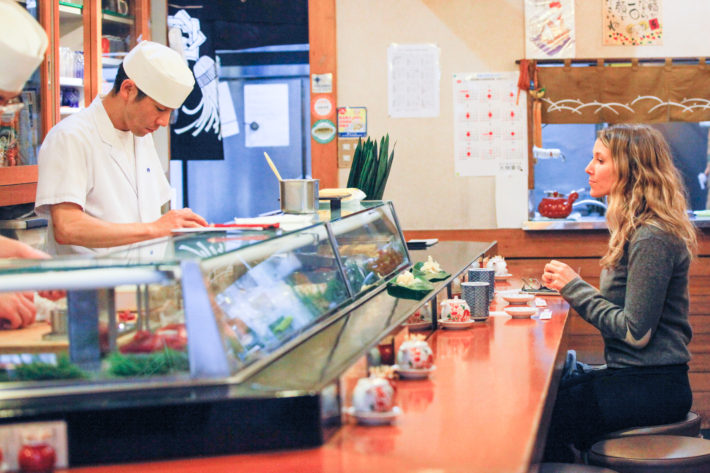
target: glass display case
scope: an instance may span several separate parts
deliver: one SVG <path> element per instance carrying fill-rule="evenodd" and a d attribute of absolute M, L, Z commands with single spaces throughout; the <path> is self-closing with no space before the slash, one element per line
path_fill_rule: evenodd
<path fill-rule="evenodd" d="M 4 424 L 41 418 L 66 421 L 72 465 L 301 445 L 314 445 L 324 440 L 324 418 L 340 419 L 336 388 L 338 372 L 406 318 L 409 312 L 426 302 L 409 301 L 400 303 L 383 291 L 387 281 L 412 264 L 391 203 L 372 203 L 349 215 L 311 224 L 297 230 L 228 231 L 211 229 L 138 244 L 101 257 L 16 262 L 0 269 L 0 291 L 66 291 L 66 298 L 46 302 L 48 319 L 19 330 L 0 330 L 0 417 Z M 189 434 L 172 447 L 153 452 L 133 448 L 130 454 L 116 447 L 133 436 L 164 427 L 165 419 L 173 414 L 189 424 L 209 421 L 203 428 L 214 429 L 227 419 L 256 432 L 256 437 L 234 438 L 230 431 L 215 433 L 220 440 L 210 447 L 200 443 L 189 446 Z M 308 357 L 320 364 L 306 375 L 298 374 L 292 358 L 315 337 L 318 341 Z M 382 299 L 377 310 L 348 323 L 344 321 L 369 301 Z M 277 360 L 288 360 L 295 377 L 282 372 L 284 365 L 274 371 L 266 369 Z M 123 422 L 120 432 L 100 430 L 103 421 L 111 425 Z M 266 446 L 257 434 L 282 438 Z M 125 419 L 140 414 L 141 425 L 126 425 Z M 277 435 L 272 431 L 274 418 L 285 432 Z M 344 326 L 358 333 L 343 338 Z M 296 436 L 291 429 L 307 429 L 309 433 Z M 113 448 L 103 450 L 101 442 L 113 443 Z M 296 410 L 283 412 L 285 404 Z"/>

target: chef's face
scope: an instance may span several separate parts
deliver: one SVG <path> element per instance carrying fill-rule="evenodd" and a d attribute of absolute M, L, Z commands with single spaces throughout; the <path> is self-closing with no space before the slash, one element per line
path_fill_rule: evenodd
<path fill-rule="evenodd" d="M 609 195 L 613 185 L 617 178 L 616 167 L 612 159 L 611 153 L 609 149 L 597 139 L 594 145 L 592 159 L 584 171 L 589 175 L 590 195 L 595 198 Z"/>
<path fill-rule="evenodd" d="M 168 126 L 172 109 L 164 106 L 147 96 L 138 97 L 137 88 L 130 91 L 125 110 L 125 122 L 128 129 L 135 135 L 141 137 L 153 132 L 162 126 Z"/>

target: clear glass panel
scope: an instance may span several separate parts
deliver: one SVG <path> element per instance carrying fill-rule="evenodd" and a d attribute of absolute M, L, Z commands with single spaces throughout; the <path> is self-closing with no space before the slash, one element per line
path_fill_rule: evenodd
<path fill-rule="evenodd" d="M 135 33 L 135 0 L 102 0 L 102 36 L 101 40 L 102 60 L 102 74 L 103 82 L 100 88 L 101 93 L 107 93 L 112 87 L 119 66 L 128 51 L 137 43 Z"/>
<path fill-rule="evenodd" d="M 0 167 L 37 164 L 37 155 L 42 134 L 41 117 L 41 103 L 40 74 L 38 68 L 32 75 L 26 83 L 19 100 L 25 105 L 17 112 L 0 115 Z M 34 18 L 38 18 L 37 1 L 29 0 L 19 5 L 23 5 Z"/>
<path fill-rule="evenodd" d="M 149 378 L 154 382 L 156 377 L 167 377 L 166 381 L 178 378 L 189 379 L 190 372 L 187 351 L 187 335 L 180 286 L 174 280 L 161 283 L 122 286 L 88 291 L 71 291 L 66 296 L 53 301 L 35 296 L 40 321 L 20 330 L 0 330 L 0 381 L 5 382 L 99 382 L 104 383 L 125 380 L 136 382 Z"/>
<path fill-rule="evenodd" d="M 390 205 L 382 205 L 371 209 L 362 211 L 331 223 L 338 246 L 338 250 L 342 258 L 347 277 L 354 294 L 364 291 L 378 284 L 410 263 L 406 245 L 399 231 L 393 211 Z"/>
<path fill-rule="evenodd" d="M 321 224 L 237 251 L 204 260 L 201 265 L 211 294 L 229 356 L 241 367 L 265 356 L 314 325 L 349 299 L 349 294 L 333 248 L 328 237 L 326 224 Z"/>
<path fill-rule="evenodd" d="M 85 70 L 84 53 L 83 4 L 82 0 L 60 0 L 59 5 L 59 15 L 60 39 L 58 60 L 60 93 L 60 117 L 64 118 L 84 108 L 85 101 L 84 96 L 84 74 Z"/>

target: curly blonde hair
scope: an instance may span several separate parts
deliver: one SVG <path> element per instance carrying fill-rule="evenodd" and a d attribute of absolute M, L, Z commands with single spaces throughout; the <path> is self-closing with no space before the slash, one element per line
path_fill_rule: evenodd
<path fill-rule="evenodd" d="M 639 226 L 649 224 L 660 228 L 676 236 L 684 241 L 691 256 L 695 254 L 697 247 L 697 237 L 696 230 L 688 217 L 685 191 L 682 179 L 674 165 L 669 147 L 660 132 L 650 126 L 637 124 L 622 124 L 609 127 L 599 131 L 598 138 L 603 145 L 608 148 L 616 169 L 616 180 L 611 189 L 608 199 L 607 221 L 611 234 L 608 249 L 601 261 L 602 266 L 609 268 L 617 265 L 623 254 L 625 246 Z"/>

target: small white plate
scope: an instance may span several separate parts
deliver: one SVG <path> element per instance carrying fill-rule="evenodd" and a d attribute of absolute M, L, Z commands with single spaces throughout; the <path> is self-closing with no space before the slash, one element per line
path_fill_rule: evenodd
<path fill-rule="evenodd" d="M 471 319 L 467 321 L 459 322 L 455 321 L 451 321 L 443 319 L 438 320 L 439 325 L 443 328 L 456 330 L 465 329 L 472 327 L 476 322 L 475 320 Z"/>
<path fill-rule="evenodd" d="M 382 425 L 392 423 L 402 412 L 398 406 L 394 406 L 392 410 L 385 412 L 363 411 L 356 411 L 354 405 L 350 407 L 346 408 L 346 413 L 355 419 L 359 423 L 365 425 Z"/>
<path fill-rule="evenodd" d="M 516 305 L 518 306 L 510 306 L 504 307 L 504 311 L 513 318 L 529 318 L 537 313 L 537 308 L 528 306 L 522 306 Z"/>
<path fill-rule="evenodd" d="M 512 274 L 510 273 L 506 273 L 504 274 L 499 274 L 501 275 L 496 274 L 494 275 L 494 279 L 497 280 L 506 280 L 512 277 Z"/>
<path fill-rule="evenodd" d="M 423 379 L 428 377 L 430 373 L 436 369 L 436 365 L 433 365 L 428 369 L 403 368 L 396 364 L 393 366 L 396 371 L 402 378 L 411 379 Z"/>
<path fill-rule="evenodd" d="M 502 294 L 503 299 L 512 304 L 526 304 L 531 301 L 535 300 L 535 295 L 531 294 L 515 293 L 511 293 L 507 294 Z"/>
<path fill-rule="evenodd" d="M 432 321 L 422 321 L 418 322 L 405 322 L 403 325 L 409 329 L 411 331 L 424 330 L 432 327 Z"/>

